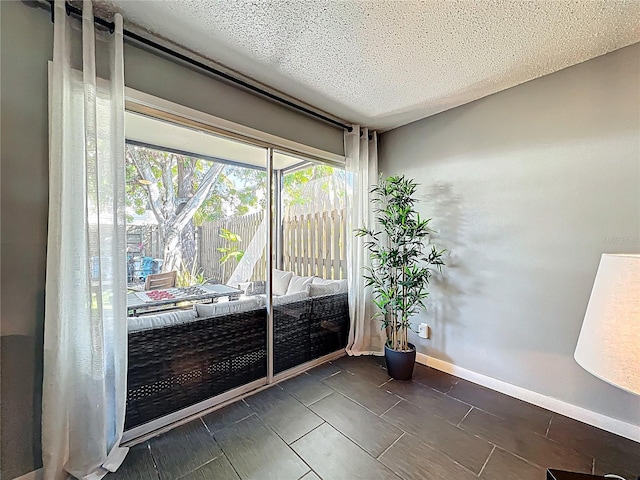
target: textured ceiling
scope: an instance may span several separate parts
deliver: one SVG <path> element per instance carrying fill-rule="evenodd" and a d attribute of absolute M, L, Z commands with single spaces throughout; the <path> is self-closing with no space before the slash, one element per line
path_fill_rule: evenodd
<path fill-rule="evenodd" d="M 573 1 L 546 0 L 534 1 L 409 1 L 299 0 L 289 1 L 255 0 L 171 0 L 149 1 L 114 0 L 107 2 L 123 13 L 126 23 L 134 24 L 340 118 L 383 130 L 393 128 L 468 102 L 640 41 L 640 1 L 591 0 Z"/>

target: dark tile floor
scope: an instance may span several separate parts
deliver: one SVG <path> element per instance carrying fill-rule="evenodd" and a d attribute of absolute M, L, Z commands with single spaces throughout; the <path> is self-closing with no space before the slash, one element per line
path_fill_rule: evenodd
<path fill-rule="evenodd" d="M 597 474 L 614 473 L 635 479 L 640 473 L 640 444 L 634 442 L 421 365 L 416 365 L 413 382 L 402 382 L 389 379 L 381 359 L 370 357 L 343 357 L 175 429 L 132 448 L 122 468 L 108 480 L 302 479 L 346 480 L 357 479 L 458 479 L 543 480 L 545 467 Z"/>

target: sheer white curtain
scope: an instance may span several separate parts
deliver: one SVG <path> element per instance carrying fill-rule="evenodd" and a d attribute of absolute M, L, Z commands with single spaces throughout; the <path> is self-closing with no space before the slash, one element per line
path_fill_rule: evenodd
<path fill-rule="evenodd" d="M 126 294 L 123 283 L 126 278 L 125 243 L 124 96 L 122 17 L 116 16 L 114 33 L 94 31 L 91 0 L 84 0 L 82 22 L 67 16 L 63 0 L 55 2 L 54 50 L 50 91 L 50 185 L 45 318 L 42 441 L 45 480 L 65 479 L 71 474 L 79 479 L 97 480 L 119 466 L 128 450 L 119 446 L 124 427 L 127 341 L 126 322 Z M 96 76 L 96 49 L 106 71 Z"/>
<path fill-rule="evenodd" d="M 347 351 L 351 355 L 362 355 L 367 354 L 382 355 L 384 351 L 385 334 L 381 329 L 381 321 L 372 318 L 374 311 L 371 288 L 365 287 L 363 267 L 371 264 L 363 245 L 366 239 L 354 235 L 354 229 L 364 226 L 373 227 L 374 219 L 371 208 L 369 191 L 372 185 L 376 184 L 378 180 L 377 135 L 374 131 L 369 139 L 369 129 L 353 125 L 351 132 L 345 132 L 345 146 L 347 181 L 347 274 L 349 289 L 349 306 L 351 322 Z"/>

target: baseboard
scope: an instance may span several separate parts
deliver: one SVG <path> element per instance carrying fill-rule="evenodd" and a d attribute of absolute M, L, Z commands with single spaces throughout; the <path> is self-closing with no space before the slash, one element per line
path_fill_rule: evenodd
<path fill-rule="evenodd" d="M 460 367 L 450 363 L 418 352 L 415 357 L 417 362 L 480 385 L 552 411 L 635 441 L 640 443 L 640 428 L 636 426 L 578 406 L 509 383 Z"/>
<path fill-rule="evenodd" d="M 27 473 L 19 477 L 14 478 L 13 480 L 42 480 L 43 476 L 43 471 L 41 467 L 40 469 Z"/>

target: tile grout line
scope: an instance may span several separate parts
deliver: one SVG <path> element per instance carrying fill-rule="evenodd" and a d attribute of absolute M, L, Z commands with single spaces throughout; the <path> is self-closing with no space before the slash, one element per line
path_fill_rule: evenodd
<path fill-rule="evenodd" d="M 310 430 L 299 437 L 288 443 L 287 442 L 284 438 L 280 437 L 289 448 L 293 450 L 291 447 L 291 445 L 317 429 L 326 423 L 330 425 L 325 419 L 316 414 L 312 410 L 312 413 L 316 415 L 320 420 L 322 420 L 321 424 L 318 425 L 314 427 Z M 277 432 L 273 431 L 279 436 Z"/>
<path fill-rule="evenodd" d="M 154 466 L 154 470 L 156 474 L 157 479 L 160 480 L 160 472 L 155 459 L 152 453 L 151 449 L 151 445 L 147 440 L 146 443 L 146 447 L 147 449 L 153 465 Z"/>
<path fill-rule="evenodd" d="M 211 431 L 206 423 L 203 418 L 203 416 L 199 417 L 198 418 L 204 426 L 206 430 L 209 434 L 213 436 L 213 432 Z"/>
<path fill-rule="evenodd" d="M 235 425 L 247 419 L 253 415 L 257 415 L 256 411 L 252 411 L 252 412 L 245 416 L 231 423 L 230 424 L 218 429 L 218 430 L 211 432 L 212 435 L 215 436 L 215 433 L 219 431 Z"/>
<path fill-rule="evenodd" d="M 461 423 L 463 422 L 473 409 L 475 407 L 471 406 L 470 408 L 460 421 L 458 423 L 456 426 L 456 427 L 460 427 Z"/>
<path fill-rule="evenodd" d="M 296 480 L 301 480 L 305 477 L 310 473 L 312 472 L 315 473 L 311 467 L 308 467 L 311 469 Z"/>
<path fill-rule="evenodd" d="M 545 437 L 549 438 L 548 437 L 548 436 L 551 424 L 553 419 L 553 415 L 552 414 L 548 424 L 545 434 Z"/>
<path fill-rule="evenodd" d="M 403 431 L 402 430 L 402 434 L 390 445 L 380 454 L 375 458 L 377 461 L 390 449 L 407 433 Z"/>
<path fill-rule="evenodd" d="M 218 443 L 213 434 L 209 429 L 202 417 L 198 417 L 198 420 L 200 420 L 204 427 L 206 431 L 211 437 L 214 442 L 220 449 L 220 454 L 216 455 L 201 465 L 198 466 L 192 470 L 190 470 L 183 475 L 182 475 L 177 479 L 179 480 L 186 476 L 207 465 L 213 461 L 221 457 L 226 455 L 222 448 Z M 161 478 L 160 471 L 157 467 L 155 460 L 151 454 L 153 461 L 159 476 Z M 151 444 L 148 442 L 149 449 L 151 453 Z"/>
<path fill-rule="evenodd" d="M 496 445 L 493 445 L 493 447 L 489 455 L 483 465 L 480 471 L 477 476 L 480 477 L 482 474 L 492 455 L 496 448 Z"/>
<path fill-rule="evenodd" d="M 214 461 L 222 457 L 226 457 L 230 464 L 234 470 L 238 475 L 238 473 L 235 469 L 235 468 L 228 458 L 224 452 L 221 453 L 221 454 L 214 457 L 208 460 L 208 461 L 192 470 L 191 470 L 177 478 L 177 480 L 181 480 L 185 478 L 187 476 L 208 465 Z"/>
<path fill-rule="evenodd" d="M 330 425 L 320 417 L 323 421 L 322 424 L 317 426 L 307 433 L 289 444 L 288 444 L 283 440 L 290 451 L 300 459 L 300 461 L 310 469 L 308 470 L 315 473 L 319 476 L 307 461 L 293 448 L 293 444 L 305 437 L 307 435 L 326 424 Z M 307 475 L 310 472 L 306 472 L 301 478 Z"/>
<path fill-rule="evenodd" d="M 446 392 L 442 392 L 435 389 L 432 389 L 450 399 L 471 407 L 479 408 L 466 401 L 460 399 L 453 396 L 449 395 L 449 393 L 453 388 L 453 387 Z"/>
<path fill-rule="evenodd" d="M 377 388 L 381 388 L 385 385 L 393 381 L 393 380 L 391 377 L 390 379 L 377 386 Z"/>
<path fill-rule="evenodd" d="M 503 451 L 528 464 L 535 467 L 540 468 L 546 468 L 541 465 L 536 463 L 535 462 L 520 455 L 510 450 L 501 448 Z M 477 437 L 477 438 L 481 438 L 486 441 L 488 441 L 481 437 Z M 491 444 L 495 446 L 497 445 Z"/>
<path fill-rule="evenodd" d="M 326 385 L 330 388 L 336 393 L 346 398 L 351 401 L 370 412 L 371 413 L 379 417 L 381 415 L 379 415 L 375 412 L 366 406 L 356 400 L 345 393 L 330 386 L 331 385 Z"/>
<path fill-rule="evenodd" d="M 595 475 L 595 456 L 592 460 L 592 465 L 591 474 L 594 475 Z"/>
<path fill-rule="evenodd" d="M 400 401 L 404 401 L 413 406 L 417 408 L 426 412 L 430 412 L 428 410 L 408 398 L 403 397 L 400 395 L 387 390 L 387 393 L 391 394 L 399 398 L 401 400 L 378 416 L 381 416 L 385 414 L 400 403 Z M 453 421 L 446 418 L 436 413 L 430 413 L 434 416 L 454 426 L 459 427 L 459 425 L 470 412 L 474 408 L 479 409 L 478 408 L 454 398 L 450 397 L 453 400 L 455 400 L 464 405 L 470 408 L 469 409 L 463 418 L 457 425 L 453 423 Z M 443 393 L 434 389 L 430 389 L 439 394 Z M 426 388 L 430 388 L 425 386 L 421 384 L 420 385 Z M 496 415 L 490 414 L 494 417 Z"/>
<path fill-rule="evenodd" d="M 232 463 L 230 458 L 225 454 L 224 455 L 225 457 L 229 463 L 229 464 L 238 477 L 238 478 L 242 478 L 240 474 L 233 463 Z"/>
<path fill-rule="evenodd" d="M 300 437 L 290 443 L 289 443 L 269 424 L 264 421 L 256 411 L 249 416 L 255 415 L 259 422 L 263 425 L 280 439 L 284 444 L 286 448 L 299 458 L 302 463 L 308 467 L 311 472 L 313 469 L 295 450 L 291 445 L 296 442 L 326 423 L 327 423 L 323 418 L 318 416 L 322 421 L 322 423 Z M 227 457 L 235 472 L 235 467 L 229 458 Z M 303 476 L 309 473 L 307 470 Z M 243 478 L 239 474 L 238 475 L 239 478 Z M 224 449 L 223 452 L 224 455 Z"/>
<path fill-rule="evenodd" d="M 163 477 L 158 466 L 158 463 L 155 458 L 151 444 L 148 440 L 147 442 L 148 448 L 154 465 L 157 476 L 159 480 L 162 480 Z"/>
<path fill-rule="evenodd" d="M 392 406 L 379 415 L 377 416 L 381 417 L 387 413 L 401 402 L 404 400 L 400 397 L 400 399 Z"/>
<path fill-rule="evenodd" d="M 363 447 L 359 444 L 354 441 L 346 435 L 339 430 L 332 426 L 329 422 L 325 422 L 331 429 L 335 430 L 336 433 L 358 449 L 371 459 L 375 461 L 378 461 L 376 457 L 373 457 L 373 455 Z M 391 469 L 385 465 L 380 462 L 383 467 L 391 471 Z M 403 436 L 405 432 L 403 432 L 399 438 L 394 443 L 394 444 Z"/>
<path fill-rule="evenodd" d="M 331 388 L 332 387 L 327 386 L 331 391 L 331 392 L 324 396 L 308 404 L 305 404 L 299 399 L 292 394 L 290 393 L 297 400 L 303 405 L 307 408 L 310 409 L 309 407 L 325 399 L 333 394 L 337 392 Z M 326 384 L 322 384 L 325 385 L 326 387 Z"/>

